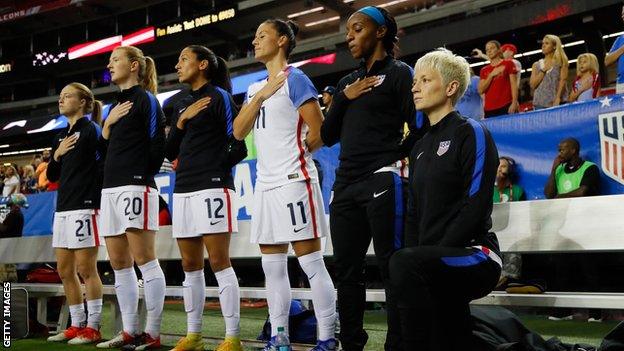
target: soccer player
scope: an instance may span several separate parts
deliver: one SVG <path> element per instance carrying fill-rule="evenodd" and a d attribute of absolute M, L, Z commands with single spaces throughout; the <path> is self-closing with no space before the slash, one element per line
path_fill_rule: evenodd
<path fill-rule="evenodd" d="M 403 231 L 405 178 L 407 174 L 405 159 L 414 142 L 423 130 L 422 118 L 417 122 L 413 100 L 409 97 L 412 81 L 412 70 L 408 65 L 395 59 L 393 55 L 396 43 L 397 25 L 393 17 L 382 8 L 368 6 L 360 9 L 348 19 L 346 41 L 353 57 L 361 62 L 360 67 L 340 80 L 330 109 L 322 126 L 321 135 L 325 144 L 331 146 L 340 141 L 341 147 L 332 203 L 330 209 L 330 221 L 338 290 L 338 304 L 341 329 L 340 340 L 345 350 L 363 350 L 368 338 L 363 328 L 363 316 L 365 305 L 364 265 L 366 253 L 372 238 L 375 252 L 386 294 L 388 317 L 388 327 L 385 350 L 396 350 L 400 348 L 400 330 L 394 297 L 389 285 L 388 263 L 393 252 L 403 246 Z M 411 131 L 404 140 L 404 127 L 407 122 Z"/>
<path fill-rule="evenodd" d="M 249 86 L 244 104 L 234 123 L 234 136 L 241 141 L 253 130 L 257 156 L 257 175 L 251 224 L 251 241 L 260 245 L 265 276 L 272 336 L 265 349 L 269 350 L 274 344 L 278 327 L 284 327 L 287 332 L 291 294 L 287 269 L 287 244 L 291 243 L 303 270 L 309 278 L 318 326 L 318 343 L 314 350 L 336 350 L 337 346 L 334 337 L 336 316 L 334 287 L 323 260 L 320 238 L 327 234 L 327 225 L 324 213 L 323 201 L 315 167 L 310 152 L 320 147 L 322 143 L 319 135 L 322 118 L 317 92 L 310 80 L 301 70 L 288 65 L 288 57 L 296 45 L 295 40 L 298 28 L 293 22 L 276 19 L 263 22 L 257 29 L 253 43 L 256 59 L 265 64 L 268 71 L 268 78 Z"/>
<path fill-rule="evenodd" d="M 233 118 L 238 112 L 230 92 L 231 86 L 227 64 L 221 57 L 217 57 L 210 49 L 199 45 L 191 45 L 181 51 L 176 68 L 180 83 L 189 84 L 191 91 L 173 108 L 172 127 L 166 145 L 166 157 L 171 160 L 178 159 L 173 200 L 173 235 L 177 240 L 181 255 L 185 278 L 183 284 L 185 309 L 187 313 L 187 336 L 181 339 L 173 351 L 203 350 L 204 345 L 201 336 L 202 317 L 205 300 L 204 248 L 208 251 L 210 264 L 219 285 L 219 297 L 226 328 L 226 338 L 217 351 L 242 350 L 239 334 L 240 306 L 240 295 L 238 281 L 229 259 L 229 248 L 231 233 L 237 231 L 238 226 L 232 203 L 234 188 L 231 170 L 233 165 L 228 158 L 228 147 L 233 131 Z"/>
<path fill-rule="evenodd" d="M 114 348 L 133 343 L 139 350 L 160 347 L 160 330 L 165 292 L 165 277 L 155 255 L 155 233 L 158 228 L 158 194 L 154 179 L 164 158 L 164 115 L 155 96 L 157 85 L 155 64 L 152 59 L 143 55 L 140 49 L 130 46 L 123 46 L 115 49 L 112 53 L 107 67 L 110 71 L 113 83 L 121 89 L 117 96 L 117 103 L 106 119 L 102 132 L 102 143 L 106 150 L 101 207 L 101 235 L 105 237 L 108 253 L 115 277 L 115 287 L 123 322 L 123 330 L 111 340 L 97 344 L 97 348 Z M 144 334 L 139 332 L 138 307 L 138 281 L 133 267 L 135 261 L 143 276 L 147 314 Z"/>
<path fill-rule="evenodd" d="M 396 251 L 390 262 L 390 274 L 393 288 L 397 290 L 404 350 L 443 351 L 471 350 L 471 325 L 469 301 L 489 294 L 497 283 L 501 270 L 501 261 L 496 234 L 490 233 L 493 189 L 498 163 L 498 152 L 489 131 L 477 121 L 459 115 L 454 107 L 469 83 L 470 71 L 467 61 L 445 49 L 439 49 L 422 56 L 415 65 L 413 97 L 417 109 L 427 115 L 431 128 L 415 145 L 410 156 L 409 195 L 406 225 L 406 248 Z"/>
<path fill-rule="evenodd" d="M 101 167 L 103 160 L 97 149 L 101 132 L 101 103 L 95 100 L 92 92 L 81 83 L 71 83 L 63 88 L 59 97 L 59 110 L 68 120 L 68 127 L 58 134 L 47 169 L 47 178 L 53 182 L 60 182 L 53 228 L 53 245 L 57 259 L 57 266 L 63 285 L 71 316 L 71 326 L 66 330 L 48 338 L 48 341 L 66 341 L 70 344 L 85 344 L 99 341 L 101 336 L 99 331 L 102 307 L 102 283 L 98 274 L 96 261 L 100 243 L 97 210 L 100 204 L 101 188 Z M 88 316 L 85 312 L 80 281 L 78 275 L 85 281 Z"/>

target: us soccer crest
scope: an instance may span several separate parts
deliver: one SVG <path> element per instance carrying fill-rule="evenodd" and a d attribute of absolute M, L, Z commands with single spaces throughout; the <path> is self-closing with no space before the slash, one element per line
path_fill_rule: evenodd
<path fill-rule="evenodd" d="M 437 151 L 437 155 L 440 156 L 441 156 L 447 152 L 450 146 L 451 141 L 449 140 L 445 141 L 440 142 L 439 147 Z"/>
<path fill-rule="evenodd" d="M 385 79 L 386 77 L 386 75 L 378 75 L 378 82 L 373 86 L 376 87 L 377 87 L 381 85 Z"/>
<path fill-rule="evenodd" d="M 601 151 L 601 166 L 604 173 L 611 178 L 624 185 L 624 111 L 616 111 L 616 112 L 601 114 L 598 116 Z"/>

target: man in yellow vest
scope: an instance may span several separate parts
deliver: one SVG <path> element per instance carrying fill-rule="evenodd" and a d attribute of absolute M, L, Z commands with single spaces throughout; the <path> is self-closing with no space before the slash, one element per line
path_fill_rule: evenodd
<path fill-rule="evenodd" d="M 558 150 L 558 156 L 555 158 L 550 175 L 544 189 L 544 193 L 547 199 L 591 196 L 598 195 L 600 174 L 598 168 L 594 163 L 582 159 L 579 154 L 580 150 L 580 143 L 575 138 L 566 138 L 559 143 Z"/>

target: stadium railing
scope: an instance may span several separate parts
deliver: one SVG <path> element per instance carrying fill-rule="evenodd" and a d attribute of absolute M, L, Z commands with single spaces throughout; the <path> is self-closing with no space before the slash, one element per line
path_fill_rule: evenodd
<path fill-rule="evenodd" d="M 492 215 L 493 230 L 498 234 L 502 252 L 537 253 L 550 253 L 600 251 L 624 251 L 624 194 L 581 198 L 530 201 L 496 204 Z M 494 292 L 489 295 L 472 303 L 490 305 L 624 309 L 624 293 L 550 292 L 534 295 Z M 51 245 L 51 236 L 2 239 L 0 247 L 0 263 L 54 262 L 54 255 Z M 46 324 L 46 304 L 48 297 L 64 296 L 62 284 L 13 284 L 13 287 L 25 287 L 38 301 L 38 320 Z M 232 258 L 259 258 L 260 254 L 257 246 L 249 243 L 249 221 L 240 221 L 239 227 L 240 232 L 232 237 L 231 254 Z M 162 260 L 180 259 L 179 251 L 171 235 L 171 227 L 162 227 L 157 235 L 157 256 Z M 121 324 L 113 286 L 104 286 L 105 301 L 112 304 L 116 323 Z M 241 298 L 266 298 L 266 292 L 264 288 L 241 287 Z M 367 301 L 385 302 L 384 290 L 379 289 L 368 289 L 366 295 Z M 293 298 L 307 300 L 311 299 L 310 289 L 293 289 Z M 167 297 L 183 297 L 181 286 L 168 286 L 166 292 Z M 207 297 L 218 297 L 217 287 L 206 287 Z M 331 241 L 325 239 L 325 255 L 332 255 Z M 68 320 L 67 305 L 58 321 L 60 325 Z M 106 250 L 102 249 L 97 260 L 107 260 Z"/>

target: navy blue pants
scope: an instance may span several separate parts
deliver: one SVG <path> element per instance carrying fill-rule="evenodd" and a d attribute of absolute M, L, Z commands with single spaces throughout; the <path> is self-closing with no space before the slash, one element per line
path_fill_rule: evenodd
<path fill-rule="evenodd" d="M 363 328 L 363 317 L 365 306 L 365 256 L 372 239 L 376 258 L 386 294 L 388 329 L 384 349 L 388 351 L 401 350 L 401 330 L 395 301 L 390 286 L 388 265 L 392 254 L 404 244 L 403 228 L 406 185 L 403 179 L 390 172 L 383 172 L 374 174 L 360 181 L 349 184 L 335 184 L 333 199 L 330 206 L 330 218 L 331 234 L 334 256 L 338 306 L 341 329 L 340 341 L 344 351 L 362 351 L 368 337 Z"/>
<path fill-rule="evenodd" d="M 436 351 L 461 351 L 471 350 L 471 336 L 472 326 L 469 308 L 470 301 L 487 295 L 497 284 L 501 270 L 499 265 L 478 249 L 431 246 L 418 246 L 399 250 L 390 259 L 390 275 L 392 288 L 396 293 L 397 305 L 399 313 L 403 346 L 403 350 Z"/>

